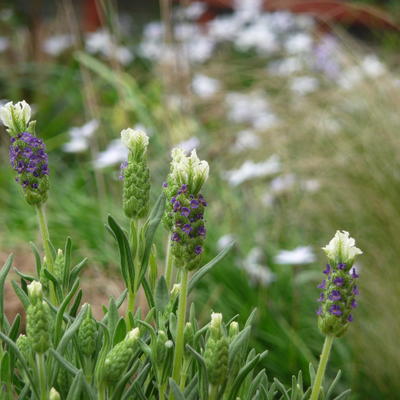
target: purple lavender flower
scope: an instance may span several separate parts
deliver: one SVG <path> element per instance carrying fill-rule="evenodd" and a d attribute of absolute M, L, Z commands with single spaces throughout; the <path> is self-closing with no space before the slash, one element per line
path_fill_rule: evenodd
<path fill-rule="evenodd" d="M 198 201 L 194 199 L 192 201 L 191 199 L 190 206 L 193 209 L 195 209 L 199 207 L 199 201 Z"/>
<path fill-rule="evenodd" d="M 195 254 L 198 255 L 202 253 L 203 251 L 203 250 L 202 246 L 198 245 L 197 245 L 194 250 Z"/>
<path fill-rule="evenodd" d="M 351 307 L 354 308 L 356 308 L 358 304 L 357 303 L 355 299 L 353 299 L 351 303 Z"/>
<path fill-rule="evenodd" d="M 339 270 L 345 270 L 346 266 L 346 264 L 344 263 L 339 263 L 337 267 Z"/>
<path fill-rule="evenodd" d="M 178 211 L 181 207 L 181 203 L 177 200 L 176 200 L 173 205 L 173 208 L 174 212 Z"/>
<path fill-rule="evenodd" d="M 344 279 L 341 277 L 336 277 L 333 279 L 333 283 L 337 286 L 340 287 L 344 285 Z"/>
<path fill-rule="evenodd" d="M 326 264 L 326 268 L 323 272 L 324 274 L 329 275 L 331 272 L 331 268 L 330 264 Z"/>
<path fill-rule="evenodd" d="M 320 302 L 324 301 L 325 295 L 324 297 L 324 293 L 320 293 L 320 295 L 318 299 L 316 300 L 319 302 Z"/>
<path fill-rule="evenodd" d="M 190 209 L 186 207 L 182 207 L 181 211 L 181 215 L 185 217 L 188 217 L 190 213 Z"/>
<path fill-rule="evenodd" d="M 325 279 L 316 287 L 320 289 L 325 289 L 326 287 L 326 281 Z"/>
<path fill-rule="evenodd" d="M 322 307 L 319 307 L 317 311 L 316 312 L 317 315 L 322 315 Z"/>
<path fill-rule="evenodd" d="M 171 240 L 177 242 L 180 240 L 180 237 L 178 233 L 176 232 L 174 232 L 171 237 Z"/>
<path fill-rule="evenodd" d="M 333 290 L 329 296 L 329 300 L 333 301 L 337 301 L 341 300 L 341 293 L 337 290 Z"/>
<path fill-rule="evenodd" d="M 359 275 L 357 273 L 356 268 L 353 267 L 351 271 L 351 275 L 353 279 L 355 279 L 359 277 Z"/>
<path fill-rule="evenodd" d="M 352 288 L 352 293 L 355 295 L 359 295 L 359 290 L 357 285 L 353 285 L 355 286 Z"/>
<path fill-rule="evenodd" d="M 207 235 L 206 234 L 206 229 L 203 225 L 199 227 L 197 231 L 198 235 L 203 236 Z"/>
<path fill-rule="evenodd" d="M 124 171 L 127 167 L 129 162 L 125 161 L 120 164 L 120 171 L 119 180 L 123 180 L 124 178 Z"/>
<path fill-rule="evenodd" d="M 329 312 L 333 315 L 339 316 L 343 314 L 342 313 L 340 306 L 336 304 L 334 304 L 329 308 Z"/>
<path fill-rule="evenodd" d="M 167 188 L 168 187 L 168 183 L 167 182 L 163 182 L 162 187 Z"/>
<path fill-rule="evenodd" d="M 183 231 L 188 234 L 192 231 L 193 228 L 192 227 L 190 224 L 185 224 L 184 226 L 183 224 L 182 231 Z"/>
<path fill-rule="evenodd" d="M 353 321 L 353 317 L 352 314 L 349 314 L 348 318 L 347 319 L 348 322 L 352 322 Z"/>

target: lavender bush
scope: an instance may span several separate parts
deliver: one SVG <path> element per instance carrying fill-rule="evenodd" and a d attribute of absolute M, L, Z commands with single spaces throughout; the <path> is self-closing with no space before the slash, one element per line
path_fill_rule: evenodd
<path fill-rule="evenodd" d="M 206 234 L 206 200 L 200 192 L 207 180 L 209 172 L 208 162 L 199 160 L 194 150 L 189 157 L 180 149 L 173 149 L 170 172 L 155 204 L 150 208 L 149 199 L 150 183 L 147 162 L 148 136 L 142 131 L 127 129 L 121 132 L 121 139 L 129 150 L 128 160 L 121 168 L 123 183 L 123 208 L 128 220 L 126 230 L 110 216 L 106 227 L 115 240 L 120 256 L 120 271 L 126 288 L 117 299 L 110 298 L 101 320 L 94 319 L 90 304 L 81 305 L 80 273 L 85 265 L 86 258 L 72 267 L 71 239 L 67 238 L 64 248 L 56 250 L 51 241 L 47 226 L 44 207 L 49 187 L 48 176 L 48 160 L 43 141 L 36 137 L 34 131 L 35 123 L 30 121 L 31 112 L 28 103 L 22 102 L 16 104 L 8 103 L 0 111 L 0 117 L 11 137 L 10 162 L 27 203 L 35 207 L 38 217 L 44 254 L 32 243 L 36 264 L 36 275 L 31 276 L 17 270 L 21 282 L 12 281 L 12 285 L 26 312 L 26 335 L 19 333 L 22 329 L 20 314 L 10 323 L 4 313 L 4 283 L 14 261 L 11 255 L 0 272 L 0 359 L 1 399 L 16 399 L 56 400 L 88 399 L 92 400 L 165 399 L 237 400 L 242 399 L 342 399 L 349 391 L 333 397 L 334 389 L 341 371 L 326 391 L 323 384 L 326 365 L 334 337 L 340 337 L 349 326 L 358 291 L 356 283 L 358 275 L 353 266 L 354 258 L 361 253 L 347 232 L 338 232 L 325 249 L 329 262 L 325 270 L 326 277 L 321 285 L 321 307 L 318 311 L 319 327 L 326 338 L 317 372 L 310 366 L 311 387 L 305 388 L 301 371 L 294 375 L 291 388 L 287 388 L 276 378 L 270 380 L 262 366 L 266 364 L 267 350 L 259 354 L 250 344 L 251 328 L 256 312 L 252 313 L 241 328 L 235 319 L 225 320 L 221 313 L 210 311 L 210 323 L 200 326 L 194 304 L 188 305 L 188 296 L 201 278 L 221 260 L 232 247 L 233 242 L 203 266 L 202 256 Z M 152 240 L 162 220 L 167 231 L 169 239 L 164 274 L 158 270 L 156 248 Z M 148 301 L 146 310 L 136 306 L 140 288 Z M 127 311 L 121 316 L 120 307 L 127 300 Z"/>

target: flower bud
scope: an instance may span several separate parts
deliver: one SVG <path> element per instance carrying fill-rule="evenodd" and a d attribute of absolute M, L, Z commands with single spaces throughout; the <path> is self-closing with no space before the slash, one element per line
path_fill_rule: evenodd
<path fill-rule="evenodd" d="M 359 293 L 357 282 L 358 275 L 355 267 L 352 266 L 356 255 L 362 254 L 361 250 L 355 247 L 355 242 L 353 238 L 349 238 L 348 232 L 337 232 L 334 238 L 324 249 L 328 256 L 329 262 L 323 272 L 326 276 L 324 280 L 317 286 L 322 290 L 318 300 L 321 304 L 317 312 L 318 316 L 318 326 L 322 333 L 326 335 L 332 335 L 339 337 L 345 333 L 349 324 L 353 319 L 352 311 L 357 307 L 356 297 Z M 336 264 L 332 264 L 332 260 L 339 260 L 340 262 Z M 343 262 L 345 259 L 348 263 Z"/>
<path fill-rule="evenodd" d="M 31 118 L 31 109 L 28 103 L 24 100 L 15 104 L 15 105 L 11 102 L 6 103 L 3 107 L 0 108 L 0 118 L 3 124 L 7 129 L 11 136 L 17 135 L 17 134 L 22 132 L 28 130 L 30 118 Z"/>
<path fill-rule="evenodd" d="M 126 335 L 125 339 L 116 345 L 107 355 L 104 364 L 103 375 L 106 382 L 111 383 L 117 380 L 125 370 L 130 362 L 134 352 L 140 333 L 139 328 L 135 328 Z"/>
<path fill-rule="evenodd" d="M 168 338 L 164 330 L 159 330 L 158 333 L 156 341 L 155 354 L 154 359 L 155 357 L 155 363 L 156 365 L 160 365 L 164 362 L 166 354 L 167 354 L 167 347 L 165 346 L 168 340 Z"/>
<path fill-rule="evenodd" d="M 193 347 L 194 339 L 194 334 L 195 334 L 192 323 L 187 321 L 184 330 L 184 342 L 185 348 L 186 350 L 186 345 Z"/>
<path fill-rule="evenodd" d="M 65 258 L 62 250 L 60 249 L 59 248 L 54 262 L 54 274 L 58 281 L 61 282 L 62 282 L 64 274 Z"/>
<path fill-rule="evenodd" d="M 214 385 L 222 384 L 226 377 L 228 367 L 229 345 L 228 338 L 222 333 L 222 314 L 218 313 L 212 313 L 209 329 L 210 334 L 206 343 L 204 355 L 209 379 L 210 383 Z"/>
<path fill-rule="evenodd" d="M 29 297 L 32 303 L 36 303 L 37 301 L 41 302 L 43 298 L 42 285 L 39 281 L 32 281 L 27 287 Z"/>
<path fill-rule="evenodd" d="M 61 400 L 60 394 L 57 391 L 54 387 L 52 388 L 51 388 L 49 396 L 49 400 Z"/>
<path fill-rule="evenodd" d="M 82 322 L 79 328 L 78 333 L 78 344 L 81 351 L 84 355 L 88 357 L 92 356 L 96 349 L 97 329 L 97 321 L 93 318 L 90 305 L 88 305 L 87 311 L 85 317 Z"/>
<path fill-rule="evenodd" d="M 148 142 L 148 137 L 144 132 L 128 128 L 121 132 L 121 141 L 130 149 L 128 160 L 123 169 L 121 167 L 121 176 L 124 180 L 123 191 L 123 205 L 124 211 L 127 217 L 135 219 L 142 218 L 147 215 L 149 206 L 150 181 L 149 170 L 146 157 Z"/>
<path fill-rule="evenodd" d="M 229 325 L 229 336 L 231 340 L 235 338 L 238 335 L 239 331 L 239 326 L 238 322 L 234 321 Z"/>
<path fill-rule="evenodd" d="M 333 239 L 326 246 L 322 248 L 326 254 L 330 263 L 334 265 L 341 264 L 345 264 L 349 267 L 351 267 L 353 263 L 356 256 L 362 254 L 362 252 L 359 248 L 355 247 L 355 241 L 353 238 L 349 237 L 349 233 L 345 231 L 337 231 Z"/>
<path fill-rule="evenodd" d="M 33 282 L 28 287 L 29 292 L 32 303 L 28 306 L 27 313 L 27 335 L 33 351 L 37 353 L 43 353 L 47 351 L 50 346 L 50 311 L 46 302 L 41 300 L 41 285 L 39 282 Z"/>

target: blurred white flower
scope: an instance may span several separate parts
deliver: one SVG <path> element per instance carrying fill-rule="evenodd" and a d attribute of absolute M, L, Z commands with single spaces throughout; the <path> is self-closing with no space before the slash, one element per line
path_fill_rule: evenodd
<path fill-rule="evenodd" d="M 296 182 L 296 178 L 294 174 L 288 173 L 283 175 L 282 175 L 275 178 L 271 181 L 270 186 L 270 191 L 275 194 L 280 194 L 289 190 L 292 189 Z"/>
<path fill-rule="evenodd" d="M 274 262 L 278 264 L 286 264 L 297 265 L 313 263 L 316 259 L 315 255 L 311 247 L 312 246 L 300 246 L 292 250 L 282 250 L 274 257 Z"/>
<path fill-rule="evenodd" d="M 301 57 L 296 56 L 292 56 L 281 60 L 274 61 L 267 66 L 268 72 L 274 75 L 286 77 L 291 75 L 304 69 L 305 63 Z"/>
<path fill-rule="evenodd" d="M 117 61 L 123 65 L 127 65 L 132 61 L 134 57 L 131 51 L 127 47 L 123 46 L 117 46 L 114 41 L 112 36 L 106 29 L 101 29 L 94 32 L 86 34 L 85 43 L 86 50 L 90 53 L 99 53 L 108 58 L 113 59 Z"/>
<path fill-rule="evenodd" d="M 10 42 L 8 38 L 4 37 L 0 37 L 0 53 L 3 52 L 8 49 Z"/>
<path fill-rule="evenodd" d="M 48 54 L 53 56 L 57 56 L 72 46 L 74 42 L 74 38 L 73 35 L 67 34 L 63 34 L 59 35 L 55 35 L 48 38 L 44 41 L 42 47 L 44 52 Z"/>
<path fill-rule="evenodd" d="M 200 143 L 200 140 L 196 137 L 192 137 L 187 140 L 180 142 L 177 146 L 177 147 L 182 149 L 185 153 L 189 153 L 190 152 L 194 149 L 198 147 Z"/>
<path fill-rule="evenodd" d="M 224 172 L 223 177 L 228 181 L 231 186 L 236 186 L 248 180 L 256 178 L 263 177 L 275 174 L 279 172 L 281 168 L 281 163 L 279 157 L 276 155 L 272 155 L 270 158 L 263 162 L 255 163 L 250 160 L 245 161 L 239 169 Z"/>
<path fill-rule="evenodd" d="M 227 234 L 220 237 L 217 242 L 217 247 L 219 251 L 223 250 L 226 247 L 233 241 L 235 240 L 235 239 L 234 235 L 230 234 Z"/>
<path fill-rule="evenodd" d="M 292 35 L 288 37 L 286 41 L 284 46 L 286 51 L 290 54 L 305 53 L 310 53 L 312 49 L 313 42 L 312 37 L 307 33 L 301 32 Z"/>
<path fill-rule="evenodd" d="M 69 131 L 70 140 L 63 145 L 63 151 L 73 153 L 77 153 L 85 151 L 89 148 L 89 138 L 93 136 L 94 132 L 98 129 L 99 125 L 99 120 L 93 119 L 86 123 L 82 126 L 78 127 L 72 127 Z"/>
<path fill-rule="evenodd" d="M 248 94 L 236 92 L 231 92 L 226 95 L 225 101 L 228 107 L 228 118 L 232 121 L 238 123 L 249 123 L 256 129 L 267 129 L 273 126 L 278 120 L 274 113 L 273 113 L 265 95 L 259 92 L 253 92 Z"/>
<path fill-rule="evenodd" d="M 253 284 L 260 284 L 263 286 L 267 286 L 271 284 L 275 280 L 275 276 L 267 266 L 262 264 L 263 253 L 261 249 L 256 247 L 251 249 L 249 253 L 242 263 L 244 269 L 249 276 L 250 279 Z"/>
<path fill-rule="evenodd" d="M 232 149 L 234 153 L 238 153 L 244 150 L 250 149 L 254 149 L 258 148 L 261 144 L 261 140 L 260 138 L 254 131 L 250 130 L 241 130 L 236 136 L 237 138 L 232 148 Z"/>
<path fill-rule="evenodd" d="M 315 179 L 307 179 L 302 182 L 302 187 L 304 190 L 312 193 L 317 191 L 320 189 L 320 185 L 321 186 L 319 181 Z"/>
<path fill-rule="evenodd" d="M 196 74 L 193 79 L 192 84 L 192 88 L 194 93 L 198 96 L 204 99 L 208 99 L 217 93 L 220 88 L 221 84 L 218 80 L 207 76 L 202 74 Z"/>
<path fill-rule="evenodd" d="M 365 56 L 361 63 L 361 68 L 362 70 L 367 76 L 372 78 L 381 76 L 382 75 L 386 72 L 386 68 L 384 64 L 378 59 L 376 55 L 371 54 L 366 56 Z"/>
<path fill-rule="evenodd" d="M 184 44 L 186 49 L 186 53 L 190 61 L 194 63 L 203 63 L 210 59 L 213 53 L 215 46 L 215 41 L 211 38 L 206 35 L 202 34 L 196 34 L 191 40 L 187 40 Z"/>
<path fill-rule="evenodd" d="M 190 20 L 195 20 L 197 19 L 206 11 L 207 7 L 205 3 L 197 1 L 195 1 L 180 9 L 178 13 L 178 16 L 189 19 Z"/>
<path fill-rule="evenodd" d="M 296 77 L 292 78 L 289 84 L 291 90 L 296 93 L 300 95 L 305 95 L 313 92 L 318 89 L 319 83 L 318 79 L 314 77 L 308 76 L 299 76 L 301 77 Z"/>
<path fill-rule="evenodd" d="M 116 139 L 111 141 L 106 149 L 98 154 L 94 162 L 94 168 L 100 169 L 117 164 L 127 160 L 129 150 L 121 141 L 120 139 Z"/>
<path fill-rule="evenodd" d="M 279 43 L 275 34 L 270 28 L 269 26 L 261 22 L 262 23 L 254 23 L 239 31 L 235 40 L 235 47 L 242 51 L 246 51 L 251 49 L 255 49 L 260 55 L 271 54 L 279 49 Z"/>

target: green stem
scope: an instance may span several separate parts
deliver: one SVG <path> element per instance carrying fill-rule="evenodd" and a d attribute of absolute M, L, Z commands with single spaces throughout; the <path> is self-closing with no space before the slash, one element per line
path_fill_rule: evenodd
<path fill-rule="evenodd" d="M 310 400 L 318 400 L 324 377 L 326 368 L 334 338 L 335 337 L 331 335 L 326 336 L 319 362 L 317 373 L 315 378 L 311 395 Z"/>
<path fill-rule="evenodd" d="M 218 385 L 211 385 L 211 389 L 209 397 L 209 400 L 218 400 L 217 395 L 218 397 Z"/>
<path fill-rule="evenodd" d="M 130 289 L 128 287 L 128 302 L 126 314 L 126 318 L 125 319 L 128 330 L 130 330 L 132 329 L 131 322 L 129 316 L 129 312 L 135 313 L 134 312 L 136 300 L 136 293 L 135 293 Z"/>
<path fill-rule="evenodd" d="M 107 399 L 106 388 L 104 384 L 101 384 L 98 391 L 98 400 L 105 400 Z"/>
<path fill-rule="evenodd" d="M 36 360 L 38 375 L 39 380 L 40 396 L 40 400 L 48 400 L 47 384 L 44 354 L 42 353 L 37 353 L 36 356 Z"/>
<path fill-rule="evenodd" d="M 185 323 L 187 302 L 188 282 L 188 272 L 186 268 L 183 268 L 181 276 L 181 285 L 180 290 L 178 311 L 176 340 L 174 357 L 172 377 L 178 385 L 180 381 L 182 362 L 184 350 L 184 329 Z"/>
<path fill-rule="evenodd" d="M 167 286 L 169 290 L 171 289 L 172 281 L 173 261 L 173 257 L 172 255 L 171 248 L 172 242 L 170 236 L 168 238 L 167 249 L 166 260 L 165 271 L 165 275 Z"/>
<path fill-rule="evenodd" d="M 54 261 L 51 248 L 49 242 L 50 238 L 49 233 L 46 217 L 43 205 L 37 205 L 37 212 L 40 229 L 41 234 L 42 238 L 43 246 L 49 271 L 53 274 L 54 272 Z M 57 299 L 55 293 L 55 289 L 50 281 L 49 285 L 50 295 L 50 299 L 53 304 L 58 304 Z"/>

